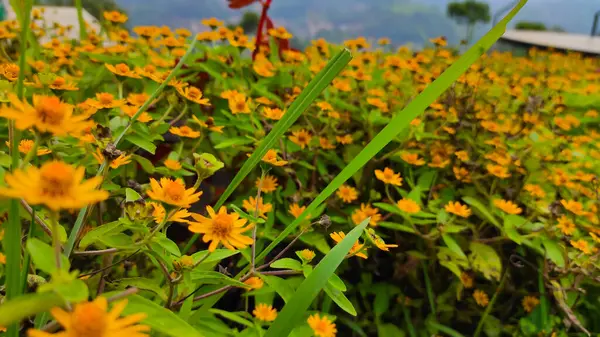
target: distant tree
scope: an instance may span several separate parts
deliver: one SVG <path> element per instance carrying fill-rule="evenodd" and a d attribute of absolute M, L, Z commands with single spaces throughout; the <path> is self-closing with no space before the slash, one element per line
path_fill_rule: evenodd
<path fill-rule="evenodd" d="M 515 29 L 520 30 L 529 30 L 542 31 L 546 31 L 548 30 L 544 23 L 540 23 L 542 22 L 538 22 L 520 21 L 522 22 L 518 22 L 515 26 Z"/>
<path fill-rule="evenodd" d="M 115 0 L 83 0 L 82 2 L 83 8 L 97 19 L 102 20 L 104 11 L 113 11 L 115 10 L 124 13 L 125 11 L 119 6 Z M 38 5 L 59 6 L 75 6 L 75 0 L 35 0 L 34 4 Z"/>
<path fill-rule="evenodd" d="M 257 29 L 259 22 L 259 18 L 260 20 L 258 13 L 250 11 L 246 11 L 243 15 L 239 23 L 239 26 L 243 28 L 246 33 L 255 33 Z"/>
<path fill-rule="evenodd" d="M 558 32 L 566 32 L 566 31 L 563 27 L 559 26 L 555 26 L 557 25 L 550 27 L 549 31 Z"/>
<path fill-rule="evenodd" d="M 447 15 L 461 25 L 465 25 L 467 29 L 466 34 L 466 42 L 469 43 L 472 39 L 475 25 L 478 23 L 488 23 L 491 19 L 489 6 L 487 3 L 474 0 L 468 0 L 460 2 L 450 2 L 447 7 Z"/>

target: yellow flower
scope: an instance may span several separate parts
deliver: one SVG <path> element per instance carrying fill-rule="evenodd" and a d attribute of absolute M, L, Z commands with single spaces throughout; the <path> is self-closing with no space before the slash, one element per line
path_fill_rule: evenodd
<path fill-rule="evenodd" d="M 354 224 L 359 225 L 363 221 L 369 217 L 370 217 L 369 226 L 377 226 L 378 222 L 381 221 L 381 215 L 378 208 L 374 208 L 367 204 L 361 204 L 360 209 L 356 209 L 352 214 L 352 220 Z"/>
<path fill-rule="evenodd" d="M 546 194 L 544 190 L 538 185 L 531 184 L 527 184 L 524 186 L 524 190 L 530 193 L 533 197 L 542 198 L 546 196 Z"/>
<path fill-rule="evenodd" d="M 310 144 L 311 138 L 312 140 L 312 135 L 307 131 L 304 129 L 302 129 L 297 131 L 293 131 L 291 136 L 289 136 L 289 139 L 294 143 L 298 145 L 303 149 Z"/>
<path fill-rule="evenodd" d="M 137 106 L 141 106 L 147 101 L 150 96 L 148 94 L 141 92 L 143 93 L 130 93 L 127 98 L 127 101 L 132 105 Z"/>
<path fill-rule="evenodd" d="M 222 129 L 223 131 L 224 126 L 216 126 L 214 122 L 214 118 L 213 117 L 209 117 L 204 121 L 203 121 L 199 119 L 194 115 L 193 114 L 192 118 L 195 122 L 199 124 L 201 127 L 206 128 L 212 131 L 220 133 L 223 133 Z"/>
<path fill-rule="evenodd" d="M 27 154 L 31 151 L 32 151 L 35 143 L 33 140 L 26 139 L 22 139 L 19 143 L 18 148 L 19 152 L 20 152 L 26 155 Z M 52 151 L 48 149 L 44 148 L 38 147 L 36 152 L 38 157 L 39 156 L 51 153 Z M 10 142 L 6 141 L 6 145 L 10 148 Z"/>
<path fill-rule="evenodd" d="M 197 88 L 193 86 L 189 86 L 187 87 L 177 87 L 176 89 L 179 94 L 185 98 L 193 102 L 201 105 L 210 106 L 209 100 L 206 98 L 202 98 L 203 94 L 200 89 Z"/>
<path fill-rule="evenodd" d="M 159 224 L 163 222 L 166 214 L 166 210 L 162 204 L 155 202 L 149 202 L 153 209 L 152 214 L 155 222 Z M 190 217 L 191 213 L 186 209 L 181 209 L 171 214 L 167 220 L 169 222 L 174 222 L 187 223 L 190 221 L 185 219 Z"/>
<path fill-rule="evenodd" d="M 583 215 L 585 212 L 581 203 L 573 200 L 565 200 L 563 198 L 560 202 L 567 210 L 577 215 Z"/>
<path fill-rule="evenodd" d="M 336 193 L 336 195 L 346 203 L 350 203 L 357 199 L 358 197 L 358 191 L 353 187 L 344 184 L 344 185 L 340 186 L 340 187 Z"/>
<path fill-rule="evenodd" d="M 558 219 L 558 223 L 557 228 L 559 228 L 564 235 L 571 235 L 575 232 L 576 228 L 575 224 L 568 218 L 564 215 L 563 215 Z"/>
<path fill-rule="evenodd" d="M 474 283 L 473 281 L 473 277 L 467 273 L 463 272 L 462 274 L 461 272 L 460 278 L 461 282 L 466 289 L 468 289 L 472 288 Z"/>
<path fill-rule="evenodd" d="M 456 157 L 460 159 L 462 161 L 468 161 L 469 159 L 469 155 L 467 151 L 458 151 L 456 152 L 455 153 Z"/>
<path fill-rule="evenodd" d="M 6 256 L 2 253 L 0 253 L 0 264 L 6 264 Z"/>
<path fill-rule="evenodd" d="M 92 124 L 86 120 L 87 116 L 83 115 L 73 116 L 73 106 L 63 102 L 58 97 L 52 96 L 45 96 L 33 95 L 33 106 L 29 105 L 26 100 L 21 102 L 16 95 L 10 93 L 8 96 L 13 107 L 2 107 L 0 110 L 0 116 L 9 119 L 14 120 L 16 128 L 22 130 L 28 129 L 33 127 L 41 132 L 48 132 L 57 136 L 72 135 L 78 135 Z"/>
<path fill-rule="evenodd" d="M 179 161 L 171 159 L 168 159 L 164 161 L 164 166 L 173 171 L 176 171 L 181 169 L 182 167 L 181 163 Z"/>
<path fill-rule="evenodd" d="M 367 259 L 367 256 L 363 250 L 364 246 L 364 244 L 360 244 L 360 240 L 357 240 L 353 245 L 349 252 L 348 256 L 350 256 L 354 255 L 361 258 L 366 259 Z M 341 232 L 334 232 L 330 234 L 330 236 L 336 243 L 336 244 L 342 241 L 345 237 L 345 233 L 340 231 Z"/>
<path fill-rule="evenodd" d="M 309 325 L 313 331 L 315 336 L 320 337 L 335 337 L 337 332 L 336 325 L 326 316 L 320 317 L 319 314 L 315 314 L 308 317 L 307 321 Z"/>
<path fill-rule="evenodd" d="M 488 164 L 486 167 L 489 173 L 499 178 L 507 178 L 511 176 L 507 168 L 499 165 Z"/>
<path fill-rule="evenodd" d="M 253 315 L 258 319 L 263 321 L 270 322 L 275 320 L 277 316 L 277 310 L 275 309 L 270 305 L 264 304 L 265 303 L 261 303 L 257 305 L 253 311 Z"/>
<path fill-rule="evenodd" d="M 174 127 L 174 126 L 169 129 L 169 132 L 175 135 L 182 137 L 192 138 L 196 138 L 200 137 L 201 133 L 199 131 L 195 131 L 189 127 L 184 125 L 185 126 L 179 127 Z"/>
<path fill-rule="evenodd" d="M 121 109 L 125 114 L 131 118 L 136 114 L 140 107 L 141 106 L 135 106 L 125 105 L 121 107 Z M 143 112 L 137 117 L 137 121 L 142 123 L 146 123 L 151 121 L 154 119 L 147 112 Z"/>
<path fill-rule="evenodd" d="M 488 305 L 489 301 L 488 295 L 483 291 L 478 289 L 479 290 L 475 290 L 473 294 L 473 297 L 478 305 L 482 307 L 484 307 Z"/>
<path fill-rule="evenodd" d="M 116 159 L 112 160 L 109 166 L 114 169 L 131 162 L 131 155 L 128 155 L 120 154 Z M 104 162 L 105 158 L 100 148 L 97 148 L 95 153 L 92 154 L 100 166 Z"/>
<path fill-rule="evenodd" d="M 192 204 L 198 201 L 203 192 L 202 191 L 195 193 L 194 187 L 186 190 L 183 180 L 179 179 L 173 180 L 164 177 L 160 179 L 160 184 L 155 178 L 150 178 L 150 185 L 151 189 L 147 191 L 147 195 L 152 199 L 157 201 L 161 201 L 170 205 L 187 208 Z"/>
<path fill-rule="evenodd" d="M 211 206 L 207 206 L 206 210 L 210 218 L 205 217 L 201 215 L 193 213 L 191 215 L 196 222 L 190 220 L 188 229 L 192 232 L 197 233 L 204 234 L 203 239 L 205 243 L 211 241 L 208 249 L 212 252 L 217 248 L 220 242 L 229 250 L 242 249 L 253 243 L 253 239 L 242 234 L 254 227 L 251 225 L 245 226 L 247 219 L 240 219 L 238 214 L 234 212 L 228 215 L 226 207 L 222 206 L 216 214 Z"/>
<path fill-rule="evenodd" d="M 582 239 L 575 241 L 574 240 L 570 240 L 571 245 L 576 248 L 582 252 L 587 255 L 589 255 L 593 252 L 592 251 L 589 246 L 588 242 Z"/>
<path fill-rule="evenodd" d="M 201 20 L 201 23 L 206 26 L 213 28 L 219 27 L 223 25 L 223 21 L 221 21 L 213 17 L 211 18 Z"/>
<path fill-rule="evenodd" d="M 255 276 L 249 278 L 245 281 L 243 283 L 247 285 L 250 289 L 248 290 L 254 290 L 261 289 L 264 285 L 264 281 L 260 278 Z"/>
<path fill-rule="evenodd" d="M 115 74 L 120 76 L 138 79 L 142 77 L 129 68 L 129 66 L 123 63 L 120 63 L 115 66 L 114 66 L 110 64 L 105 64 L 106 68 L 111 72 Z"/>
<path fill-rule="evenodd" d="M 117 11 L 108 11 L 103 13 L 104 18 L 109 21 L 116 23 L 123 23 L 127 21 L 128 17 L 124 14 Z"/>
<path fill-rule="evenodd" d="M 539 306 L 540 300 L 533 296 L 525 296 L 522 301 L 522 305 L 525 311 L 529 313 L 533 311 L 538 304 Z"/>
<path fill-rule="evenodd" d="M 263 107 L 262 114 L 265 117 L 269 119 L 276 120 L 280 120 L 283 116 L 285 112 L 285 111 L 282 110 L 278 108 Z"/>
<path fill-rule="evenodd" d="M 250 114 L 251 112 L 249 105 L 249 101 L 247 100 L 245 95 L 240 93 L 237 93 L 228 99 L 228 103 L 229 109 L 230 109 L 232 114 Z"/>
<path fill-rule="evenodd" d="M 262 54 L 258 54 L 255 59 L 253 63 L 253 70 L 259 75 L 265 77 L 273 77 L 275 74 L 276 67 Z"/>
<path fill-rule="evenodd" d="M 468 217 L 471 215 L 471 211 L 467 205 L 461 205 L 460 202 L 454 202 L 451 201 L 445 206 L 445 210 L 450 213 L 452 213 L 461 217 Z"/>
<path fill-rule="evenodd" d="M 418 203 L 411 199 L 404 198 L 400 200 L 397 203 L 398 208 L 403 211 L 410 214 L 414 214 L 420 212 L 421 210 L 420 206 Z"/>
<path fill-rule="evenodd" d="M 248 213 L 252 215 L 257 211 L 257 215 L 263 218 L 266 218 L 266 213 L 271 212 L 272 210 L 272 205 L 273 204 L 269 203 L 263 204 L 263 198 L 259 196 L 258 200 L 254 197 L 250 195 L 249 199 L 243 201 L 243 207 Z"/>
<path fill-rule="evenodd" d="M 306 206 L 300 206 L 296 203 L 294 203 L 290 205 L 288 212 L 291 214 L 296 218 L 298 218 L 306 208 Z M 310 215 L 306 216 L 309 217 L 310 217 Z"/>
<path fill-rule="evenodd" d="M 115 100 L 114 96 L 110 93 L 103 92 L 101 93 L 97 93 L 96 96 L 96 100 L 94 100 L 90 101 L 90 104 L 95 107 L 99 109 L 120 107 L 124 105 L 125 103 L 125 99 L 123 99 Z"/>
<path fill-rule="evenodd" d="M 49 86 L 52 89 L 58 90 L 73 91 L 79 90 L 74 83 L 70 82 L 69 82 L 64 78 L 60 76 L 56 76 Z"/>
<path fill-rule="evenodd" d="M 107 298 L 99 296 L 93 301 L 76 304 L 72 312 L 67 312 L 60 308 L 56 307 L 49 311 L 59 324 L 63 326 L 64 331 L 54 334 L 32 329 L 28 330 L 28 337 L 50 337 L 54 336 L 83 337 L 144 337 L 149 335 L 145 333 L 150 331 L 150 327 L 145 325 L 139 325 L 138 323 L 146 318 L 146 313 L 138 313 L 119 318 L 127 304 L 127 300 L 123 300 L 115 304 L 111 311 L 107 312 L 108 307 Z"/>
<path fill-rule="evenodd" d="M 298 252 L 297 252 L 303 261 L 308 262 L 312 261 L 316 255 L 315 252 L 309 249 L 305 249 Z"/>
<path fill-rule="evenodd" d="M 386 244 L 384 240 L 378 235 L 376 234 L 374 230 L 369 228 L 367 231 L 371 239 L 377 248 L 383 251 L 389 251 L 389 248 L 395 248 L 399 246 L 395 244 Z"/>
<path fill-rule="evenodd" d="M 401 154 L 402 161 L 403 160 L 409 164 L 417 166 L 421 166 L 425 164 L 425 162 L 423 159 L 419 158 L 418 154 L 415 153 L 411 153 L 405 152 Z"/>
<path fill-rule="evenodd" d="M 502 210 L 506 213 L 511 214 L 520 214 L 522 213 L 522 209 L 516 205 L 516 204 L 511 201 L 507 201 L 502 199 L 497 199 L 493 201 L 494 205 Z"/>
<path fill-rule="evenodd" d="M 277 157 L 277 151 L 273 149 L 269 149 L 266 154 L 263 156 L 262 161 L 266 162 L 275 166 L 283 166 L 287 164 L 288 162 L 284 160 L 278 160 Z"/>
<path fill-rule="evenodd" d="M 335 149 L 336 146 L 331 143 L 328 139 L 324 137 L 320 137 L 319 139 L 319 143 L 322 149 L 326 149 L 324 150 L 331 149 Z"/>
<path fill-rule="evenodd" d="M 258 188 L 262 191 L 260 192 L 269 193 L 275 191 L 278 185 L 277 180 L 277 178 L 271 175 L 265 175 L 265 176 L 261 181 L 261 178 L 258 178 L 255 183 L 257 188 Z"/>
<path fill-rule="evenodd" d="M 45 163 L 39 168 L 32 166 L 22 169 L 18 169 L 11 173 L 6 173 L 5 180 L 8 186 L 0 189 L 0 195 L 12 198 L 22 198 L 31 205 L 37 205 L 42 204 L 54 211 L 65 209 L 78 209 L 90 204 L 105 200 L 110 196 L 108 192 L 95 189 L 102 183 L 102 177 L 95 177 L 84 181 L 85 167 L 75 167 L 60 161 L 51 161 Z"/>
<path fill-rule="evenodd" d="M 280 27 L 276 28 L 272 28 L 268 30 L 268 34 L 276 38 L 283 39 L 287 40 L 292 38 L 293 36 L 292 34 L 287 31 L 285 27 Z"/>
<path fill-rule="evenodd" d="M 8 63 L 1 66 L 0 67 L 0 73 L 8 80 L 12 82 L 16 81 L 18 78 L 19 73 L 20 69 L 18 65 L 12 63 Z"/>
<path fill-rule="evenodd" d="M 382 171 L 383 170 L 375 170 L 375 175 L 377 179 L 385 183 L 385 184 L 389 184 L 397 186 L 402 186 L 402 177 L 401 179 L 399 172 L 397 175 L 391 168 L 387 167 Z"/>

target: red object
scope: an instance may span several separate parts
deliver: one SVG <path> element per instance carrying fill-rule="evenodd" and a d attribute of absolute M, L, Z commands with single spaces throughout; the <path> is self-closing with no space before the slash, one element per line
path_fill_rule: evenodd
<path fill-rule="evenodd" d="M 256 0 L 228 0 L 229 2 L 229 7 L 233 9 L 238 9 L 244 7 L 245 7 L 254 3 L 258 1 Z"/>

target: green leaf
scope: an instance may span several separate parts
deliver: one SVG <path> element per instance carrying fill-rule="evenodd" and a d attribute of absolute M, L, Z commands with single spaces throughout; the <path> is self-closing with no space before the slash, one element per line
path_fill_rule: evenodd
<path fill-rule="evenodd" d="M 328 281 L 328 284 L 337 289 L 343 292 L 347 290 L 347 288 L 343 281 L 339 276 L 334 273 L 335 274 L 332 274 Z"/>
<path fill-rule="evenodd" d="M 224 274 L 218 272 L 212 271 L 193 270 L 190 274 L 191 280 L 196 282 L 200 282 L 204 284 L 229 285 L 247 289 L 249 287 L 247 285 Z"/>
<path fill-rule="evenodd" d="M 125 192 L 126 198 L 126 202 L 132 202 L 137 201 L 141 199 L 141 196 L 134 190 L 130 188 L 126 188 Z"/>
<path fill-rule="evenodd" d="M 216 149 L 222 149 L 230 147 L 234 147 L 240 145 L 245 145 L 250 144 L 254 142 L 254 140 L 248 138 L 242 137 L 237 137 L 235 138 L 228 138 L 224 141 L 220 142 L 216 145 L 213 147 Z"/>
<path fill-rule="evenodd" d="M 493 278 L 499 281 L 502 269 L 502 263 L 500 258 L 494 249 L 487 245 L 471 241 L 470 246 L 471 253 L 469 257 L 472 268 L 480 272 L 489 280 Z"/>
<path fill-rule="evenodd" d="M 288 336 L 292 330 L 303 318 L 306 311 L 314 299 L 327 284 L 329 279 L 344 259 L 354 244 L 360 237 L 362 233 L 368 224 L 370 218 L 367 218 L 360 224 L 347 234 L 345 238 L 331 249 L 298 288 L 291 299 L 286 304 L 267 332 L 265 337 L 273 337 Z"/>
<path fill-rule="evenodd" d="M 327 284 L 323 289 L 326 294 L 343 310 L 353 316 L 357 316 L 357 313 L 351 302 L 348 299 L 343 293 L 342 291 L 334 287 L 329 284 Z"/>
<path fill-rule="evenodd" d="M 137 295 L 128 296 L 128 303 L 123 312 L 124 315 L 130 315 L 140 313 L 144 313 L 148 316 L 141 323 L 151 327 L 153 331 L 162 333 L 162 334 L 175 337 L 179 337 L 183 336 L 188 337 L 202 337 L 202 335 L 194 328 L 178 316 L 173 312 L 149 300 Z"/>
<path fill-rule="evenodd" d="M 124 230 L 123 224 L 119 221 L 114 221 L 95 228 L 85 234 L 85 235 L 80 241 L 79 246 L 82 250 L 94 243 L 101 240 L 103 238 L 119 233 Z"/>
<path fill-rule="evenodd" d="M 260 278 L 264 280 L 267 285 L 273 289 L 287 304 L 294 294 L 294 290 L 291 286 L 289 282 L 282 278 L 274 276 L 269 275 L 265 275 L 259 274 Z"/>
<path fill-rule="evenodd" d="M 373 206 L 380 208 L 388 212 L 399 215 L 405 215 L 408 214 L 403 212 L 395 205 L 394 205 L 386 203 L 373 203 Z"/>
<path fill-rule="evenodd" d="M 555 241 L 548 238 L 543 238 L 542 243 L 545 249 L 547 257 L 559 267 L 564 269 L 565 265 L 565 252 L 564 248 Z"/>
<path fill-rule="evenodd" d="M 181 257 L 181 253 L 177 244 L 168 238 L 167 238 L 165 234 L 161 233 L 159 233 L 151 240 L 155 243 L 156 243 L 166 251 L 171 254 L 177 257 Z"/>
<path fill-rule="evenodd" d="M 137 134 L 129 134 L 124 137 L 124 139 L 133 144 L 151 153 L 151 154 L 155 154 L 156 148 L 156 144 L 155 146 L 152 142 Z"/>
<path fill-rule="evenodd" d="M 206 264 L 215 262 L 220 261 L 228 257 L 235 255 L 239 253 L 239 251 L 226 249 L 217 249 L 211 253 L 207 250 L 201 251 L 195 253 L 191 256 L 195 263 L 203 259 L 202 264 Z M 209 256 L 204 259 L 206 254 L 210 254 Z"/>
<path fill-rule="evenodd" d="M 53 286 L 52 289 L 66 300 L 72 303 L 76 303 L 87 300 L 89 296 L 89 290 L 86 283 L 80 279 L 75 279 L 67 283 L 60 283 Z"/>
<path fill-rule="evenodd" d="M 134 277 L 132 278 L 124 278 L 118 280 L 119 285 L 123 288 L 131 287 L 135 287 L 144 290 L 150 291 L 158 295 L 163 301 L 167 301 L 167 295 L 164 289 L 161 288 L 159 284 L 158 284 L 153 280 L 141 277 Z"/>
<path fill-rule="evenodd" d="M 60 295 L 53 292 L 44 292 L 40 293 L 34 293 L 23 295 L 13 300 L 7 301 L 0 305 L 0 326 L 6 326 L 21 321 L 23 318 L 35 315 L 35 314 L 47 311 L 56 306 L 61 306 L 64 302 Z"/>
<path fill-rule="evenodd" d="M 432 321 L 428 321 L 427 324 L 428 326 L 452 337 L 464 337 L 463 335 L 456 331 L 450 328 Z"/>
<path fill-rule="evenodd" d="M 287 110 L 283 117 L 275 124 L 273 128 L 261 142 L 255 151 L 239 170 L 219 199 L 215 205 L 214 209 L 219 209 L 236 188 L 261 160 L 264 156 L 276 143 L 301 115 L 351 60 L 351 55 L 348 50 L 344 49 L 328 62 L 328 63 L 308 85 L 291 105 Z M 184 249 L 184 253 L 191 248 L 191 243 L 198 239 L 199 235 L 195 234 Z M 302 216 L 300 220 L 305 219 Z M 305 212 L 304 216 L 309 213 Z"/>
<path fill-rule="evenodd" d="M 26 246 L 33 261 L 36 268 L 45 272 L 51 274 L 56 271 L 56 265 L 54 249 L 49 245 L 36 238 L 31 238 L 27 241 Z M 61 265 L 64 270 L 70 270 L 70 264 L 68 258 L 61 254 Z"/>
<path fill-rule="evenodd" d="M 302 271 L 302 263 L 297 260 L 289 258 L 283 258 L 273 262 L 270 266 L 271 268 L 284 269 L 289 269 L 298 271 Z"/>
<path fill-rule="evenodd" d="M 135 154 L 131 157 L 136 161 L 137 161 L 144 171 L 151 174 L 154 173 L 155 168 L 151 161 L 145 158 Z"/>
<path fill-rule="evenodd" d="M 442 234 L 442 238 L 444 242 L 448 247 L 449 249 L 458 255 L 462 257 L 466 258 L 466 256 L 461 248 L 455 240 L 450 235 L 446 234 Z"/>
<path fill-rule="evenodd" d="M 504 220 L 504 231 L 507 237 L 509 238 L 516 243 L 520 245 L 524 240 L 520 233 L 518 232 L 517 227 L 513 221 L 507 216 Z"/>
<path fill-rule="evenodd" d="M 484 205 L 474 198 L 466 196 L 462 198 L 464 202 L 471 206 L 482 215 L 491 223 L 497 227 L 502 229 L 502 227 L 495 217 L 492 214 Z"/>
<path fill-rule="evenodd" d="M 390 222 L 379 222 L 378 224 L 379 226 L 387 228 L 401 231 L 409 233 L 416 234 L 416 232 L 412 227 L 407 225 Z"/>
<path fill-rule="evenodd" d="M 377 337 L 402 337 L 406 336 L 406 333 L 396 326 L 392 324 L 387 323 L 385 324 L 378 324 L 377 327 Z"/>
<path fill-rule="evenodd" d="M 236 314 L 236 313 L 223 310 L 215 309 L 208 310 L 212 313 L 217 314 L 225 318 L 237 323 L 248 326 L 248 327 L 252 327 L 255 325 L 250 321 L 248 320 L 243 318 L 239 315 Z"/>

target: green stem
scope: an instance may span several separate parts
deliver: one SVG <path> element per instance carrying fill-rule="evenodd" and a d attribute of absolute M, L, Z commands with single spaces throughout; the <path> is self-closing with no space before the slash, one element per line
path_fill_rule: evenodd
<path fill-rule="evenodd" d="M 478 337 L 481 332 L 484 323 L 487 317 L 490 313 L 496 301 L 498 296 L 504 285 L 508 275 L 508 270 L 505 270 L 504 274 L 491 300 L 487 306 L 477 326 L 476 330 L 474 334 L 474 337 Z"/>
<path fill-rule="evenodd" d="M 175 67 L 161 84 L 131 118 L 124 130 L 119 134 L 115 140 L 114 145 L 117 146 L 129 130 L 134 122 L 138 119 L 142 112 L 146 111 L 149 106 L 154 100 L 163 90 L 186 61 L 194 49 L 197 39 L 194 38 L 185 54 L 179 61 Z M 86 206 L 79 211 L 76 221 L 70 233 L 63 253 L 67 256 L 71 254 L 74 248 L 75 242 L 80 233 L 87 210 L 89 206 Z M 104 170 L 107 166 L 106 159 L 98 170 L 96 176 L 102 175 Z"/>
<path fill-rule="evenodd" d="M 58 212 L 54 212 L 50 215 L 52 230 L 52 245 L 54 250 L 55 256 L 55 263 L 58 271 L 61 269 L 61 248 L 59 230 L 59 225 L 58 220 L 59 216 Z"/>
<path fill-rule="evenodd" d="M 402 309 L 405 322 L 408 328 L 410 337 L 417 337 L 417 334 L 413 325 L 410 319 L 410 314 L 406 306 L 406 305 L 403 304 Z"/>
<path fill-rule="evenodd" d="M 428 274 L 428 265 L 426 261 L 423 261 L 423 271 L 426 289 L 431 312 L 432 312 L 434 318 L 436 316 L 435 301 L 435 297 L 433 293 L 433 290 L 431 285 L 431 281 Z"/>
<path fill-rule="evenodd" d="M 79 29 L 80 41 L 85 41 L 87 38 L 87 32 L 84 19 L 83 16 L 83 11 L 82 0 L 75 0 L 75 5 L 76 7 L 79 26 Z"/>
<path fill-rule="evenodd" d="M 8 226 L 6 230 L 5 251 L 7 260 L 6 267 L 6 299 L 11 300 L 17 297 L 21 294 L 20 278 L 22 241 L 21 238 L 21 222 L 19 214 L 19 200 L 11 198 L 9 206 Z M 23 100 L 27 44 L 27 39 L 30 29 L 30 14 L 32 6 L 32 0 L 25 0 L 20 7 L 14 9 L 21 14 L 20 22 L 21 26 L 19 65 L 20 69 L 16 86 L 16 92 L 19 99 Z M 11 121 L 9 124 L 9 141 L 11 145 L 11 170 L 14 172 L 19 166 L 19 157 L 18 144 L 21 136 L 15 127 L 15 123 Z M 19 333 L 19 323 L 8 326 L 7 337 L 18 337 Z M 17 4 L 14 0 L 12 4 Z"/>
<path fill-rule="evenodd" d="M 167 108 L 165 112 L 160 118 L 160 119 L 153 123 L 150 128 L 152 130 L 160 125 L 170 113 L 174 107 L 174 105 L 170 104 L 168 108 Z"/>

